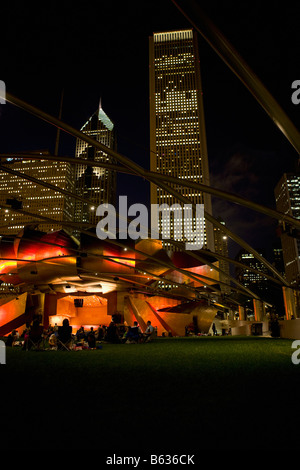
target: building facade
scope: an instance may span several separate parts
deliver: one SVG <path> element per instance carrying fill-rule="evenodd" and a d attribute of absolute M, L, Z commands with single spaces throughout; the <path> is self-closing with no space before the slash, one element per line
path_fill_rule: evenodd
<path fill-rule="evenodd" d="M 300 218 L 300 174 L 285 173 L 278 182 L 274 190 L 276 202 L 276 207 L 278 211 L 292 216 L 298 219 Z M 294 236 L 289 227 L 283 224 L 281 232 L 281 241 L 286 278 L 291 285 L 295 285 L 299 284 L 300 278 L 300 265 L 299 261 L 300 251 L 300 240 Z"/>
<path fill-rule="evenodd" d="M 17 207 L 31 214 L 29 215 L 1 207 L 0 210 L 0 234 L 7 235 L 12 235 L 21 231 L 24 226 L 36 222 L 38 230 L 46 232 L 60 230 L 63 226 L 58 222 L 65 221 L 73 221 L 74 202 L 70 196 L 66 195 L 27 179 L 10 173 L 0 172 L 0 206 L 8 205 Z M 74 174 L 74 169 L 70 164 L 63 162 L 56 161 L 56 162 L 40 159 L 25 160 L 20 157 L 16 156 L 16 158 L 10 158 L 5 161 L 7 168 L 44 182 L 49 183 L 69 192 L 73 192 Z M 50 222 L 42 223 L 40 219 L 34 215 L 41 216 L 57 220 L 57 225 Z M 44 151 L 42 152 L 36 152 L 42 155 L 48 153 Z"/>
<path fill-rule="evenodd" d="M 209 185 L 209 173 L 201 80 L 197 39 L 196 35 L 192 29 L 155 33 L 149 39 L 150 100 L 150 167 L 151 171 L 163 173 L 190 181 L 197 181 L 204 184 Z M 194 213 L 191 230 L 198 233 L 199 239 L 195 242 L 214 251 L 214 238 L 212 225 L 205 220 L 200 221 L 203 227 L 197 226 L 197 219 Z M 204 204 L 204 210 L 211 214 L 211 200 L 210 195 L 191 189 L 171 185 L 194 204 Z M 166 204 L 169 208 L 174 204 L 182 204 L 167 192 L 151 183 L 151 204 Z M 179 241 L 184 241 L 184 235 L 181 225 L 174 215 L 170 238 Z M 158 224 L 158 230 L 162 232 L 167 215 L 162 211 Z M 171 250 L 176 248 L 168 245 Z"/>
<path fill-rule="evenodd" d="M 267 278 L 262 273 L 268 273 L 268 271 L 264 264 L 255 258 L 253 254 L 246 251 L 242 249 L 236 257 L 236 260 L 251 269 L 236 267 L 236 277 L 239 282 L 246 287 L 250 288 L 254 292 L 263 296 L 265 296 L 268 288 Z M 264 255 L 261 251 L 260 255 L 263 256 Z M 259 272 L 251 271 L 255 270 Z"/>
<path fill-rule="evenodd" d="M 214 231 L 215 253 L 219 254 L 223 257 L 228 258 L 229 255 L 228 250 L 228 238 L 220 228 L 214 226 Z M 230 269 L 229 262 L 225 259 L 219 258 L 219 267 L 222 271 L 219 277 L 220 281 L 227 283 L 229 286 L 220 285 L 221 290 L 226 293 L 230 293 L 230 280 L 227 278 L 230 274 Z M 220 218 L 217 219 L 223 226 L 226 223 Z"/>
<path fill-rule="evenodd" d="M 79 200 L 75 201 L 75 222 L 86 222 L 92 225 L 96 225 L 96 210 L 99 205 L 105 203 L 115 204 L 116 194 L 116 172 L 104 168 L 88 166 L 81 163 L 75 165 L 75 186 L 76 194 L 90 201 L 92 205 L 86 203 Z M 100 105 L 98 110 L 94 113 L 82 127 L 81 131 L 111 149 L 116 149 L 115 126 L 105 113 Z M 76 158 L 92 160 L 96 162 L 100 162 L 113 163 L 112 158 L 107 154 L 93 147 L 85 141 L 77 139 L 76 144 Z"/>

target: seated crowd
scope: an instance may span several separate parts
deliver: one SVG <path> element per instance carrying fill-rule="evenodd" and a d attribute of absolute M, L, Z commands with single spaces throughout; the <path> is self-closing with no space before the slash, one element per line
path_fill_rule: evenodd
<path fill-rule="evenodd" d="M 150 321 L 148 321 L 146 331 L 142 332 L 136 320 L 132 326 L 118 325 L 112 321 L 109 326 L 101 325 L 95 330 L 92 326 L 89 330 L 85 330 L 84 326 L 80 327 L 74 335 L 72 331 L 72 326 L 69 325 L 68 319 L 64 319 L 62 326 L 50 326 L 46 329 L 36 320 L 19 335 L 18 330 L 14 330 L 7 336 L 6 343 L 7 346 L 21 346 L 25 350 L 29 350 L 36 346 L 43 349 L 96 349 L 97 345 L 103 342 L 118 344 L 127 343 L 140 343 L 150 341 L 156 333 L 156 329 L 152 326 Z"/>
<path fill-rule="evenodd" d="M 120 343 L 137 343 L 150 341 L 156 332 L 155 328 L 152 326 L 150 321 L 147 322 L 147 327 L 145 332 L 143 333 L 136 320 L 133 325 L 134 326 L 129 326 L 121 328 L 117 326 L 114 322 L 111 322 L 106 332 L 105 339 L 107 342 Z"/>

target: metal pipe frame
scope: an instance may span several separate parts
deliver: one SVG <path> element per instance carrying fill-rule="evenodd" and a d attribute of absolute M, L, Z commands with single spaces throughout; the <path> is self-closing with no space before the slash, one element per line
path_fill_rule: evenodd
<path fill-rule="evenodd" d="M 292 226 L 300 229 L 300 220 L 293 217 L 288 214 L 283 213 L 263 205 L 254 202 L 230 192 L 224 191 L 214 187 L 205 185 L 199 182 L 191 181 L 172 176 L 145 170 L 143 176 L 121 166 L 105 162 L 99 162 L 65 156 L 55 157 L 57 156 L 43 154 L 39 155 L 34 154 L 12 153 L 0 154 L 0 158 L 20 158 L 30 160 L 42 160 L 59 161 L 72 164 L 83 164 L 87 166 L 99 167 L 127 174 L 135 175 L 144 178 L 149 177 L 154 177 L 160 181 L 172 183 L 182 187 L 187 187 L 210 194 L 218 198 L 226 200 L 238 205 L 240 205 L 278 220 L 283 221 Z M 75 196 L 79 199 L 80 199 L 80 196 Z M 33 178 L 26 175 L 29 178 Z"/>
<path fill-rule="evenodd" d="M 283 110 L 256 75 L 221 32 L 212 22 L 194 0 L 184 0 L 184 7 L 180 5 L 180 1 L 171 0 L 176 7 L 213 49 L 223 61 L 238 78 L 254 97 L 278 128 L 284 135 L 300 156 L 300 133 Z M 188 8 L 190 13 L 186 12 Z"/>
<path fill-rule="evenodd" d="M 197 251 L 197 254 L 192 251 L 188 254 L 192 257 L 211 267 L 213 269 L 224 275 L 228 279 L 238 286 L 238 288 L 234 288 L 232 285 L 222 282 L 223 285 L 228 287 L 232 290 L 238 291 L 246 293 L 253 298 L 258 297 L 250 289 L 246 287 L 241 284 L 234 278 L 216 266 L 212 263 L 210 263 L 206 257 L 211 257 L 213 253 L 213 257 L 224 260 L 229 263 L 236 264 L 243 268 L 260 275 L 262 274 L 261 272 L 251 267 L 238 262 L 228 257 L 222 256 L 216 253 L 201 249 Z M 183 243 L 168 239 L 166 242 L 171 243 L 176 246 L 182 251 L 184 250 L 184 245 Z M 263 273 L 263 275 L 263 276 L 280 285 L 282 285 L 280 281 L 267 273 Z M 41 243 L 62 248 L 62 245 L 50 243 L 50 242 L 41 241 L 38 243 Z M 1 235 L 0 232 L 0 237 L 3 236 L 12 239 L 21 238 L 17 235 Z M 83 251 L 82 250 L 69 248 L 69 250 L 74 251 L 80 255 Z M 41 221 L 30 221 L 27 225 L 39 224 Z M 3 228 L 7 228 L 13 226 L 14 224 L 4 226 L 0 226 L 0 231 L 2 227 Z M 98 256 L 97 254 L 91 253 L 84 251 L 86 253 L 94 256 Z M 200 256 L 199 253 L 203 253 L 204 257 Z M 147 252 L 143 254 L 147 257 Z M 22 237 L 23 240 L 27 238 Z M 18 222 L 16 225 L 20 223 Z"/>
<path fill-rule="evenodd" d="M 68 251 L 73 251 L 77 256 L 81 256 L 83 254 L 101 258 L 102 259 L 106 259 L 125 266 L 128 267 L 128 265 L 120 262 L 116 261 L 114 256 L 107 256 L 70 247 L 68 247 Z M 250 297 L 256 298 L 254 294 L 248 289 L 244 286 L 237 283 L 242 288 L 235 288 L 223 282 L 221 283 L 225 285 L 237 292 L 240 292 L 244 294 L 248 293 Z M 152 277 L 165 283 L 171 283 L 178 287 L 182 287 L 183 285 L 169 280 L 166 280 L 163 276 L 155 275 L 150 272 L 143 270 L 143 273 L 146 273 Z M 163 295 L 163 293 L 159 294 L 157 293 L 157 289 L 153 289 L 147 285 L 139 283 L 136 281 L 130 281 L 127 279 L 122 279 L 130 283 L 139 284 L 158 295 Z M 51 242 L 47 242 L 43 240 L 39 240 L 39 243 L 60 248 L 64 248 L 66 246 Z M 9 236 L 5 235 L 6 238 L 17 239 L 25 240 L 30 242 L 32 240 L 25 237 L 17 235 L 13 236 Z M 38 262 L 42 263 L 46 260 L 53 259 L 60 259 L 64 257 L 69 257 L 70 255 L 63 256 L 53 257 L 41 260 L 35 260 L 33 262 Z M 135 251 L 146 256 L 149 254 L 130 248 L 131 251 Z M 17 261 L 18 259 L 12 258 L 0 258 L 3 260 L 8 260 Z M 180 295 L 170 294 L 166 293 L 166 296 L 177 297 L 181 297 Z M 122 259 L 135 261 L 135 259 L 127 257 L 122 257 Z M 34 260 L 28 260 L 20 259 L 19 261 L 31 262 Z M 143 263 L 152 263 L 152 261 L 143 260 Z M 94 273 L 93 271 L 84 270 L 85 272 Z M 191 290 L 190 286 L 185 285 L 187 289 Z M 111 277 L 115 278 L 116 274 L 114 273 Z M 193 290 L 194 292 L 199 293 L 199 290 Z M 238 304 L 238 302 L 232 301 L 231 302 Z M 183 274 L 188 274 L 185 270 Z M 200 294 L 205 297 L 205 294 Z M 125 248 L 127 246 L 122 244 Z M 90 232 L 87 233 L 91 236 Z M 6 275 L 4 272 L 3 274 L 0 275 Z M 98 276 L 99 280 L 102 279 Z M 173 269 L 176 270 L 176 267 Z"/>
<path fill-rule="evenodd" d="M 57 186 L 39 179 L 35 178 L 24 173 L 19 171 L 13 170 L 9 167 L 0 165 L 0 170 L 28 180 L 36 184 L 40 185 L 69 196 L 73 198 L 77 199 L 93 207 L 94 203 L 71 192 L 65 190 Z M 232 281 L 242 289 L 247 289 L 235 279 L 216 266 L 197 254 L 197 255 L 191 251 L 190 255 L 204 263 L 208 265 L 213 269 L 224 275 L 228 279 Z M 184 249 L 184 245 L 182 243 L 170 240 L 165 241 L 172 244 L 180 248 L 181 250 Z M 249 295 L 253 296 L 253 293 L 249 290 L 247 290 Z M 85 226 L 92 226 L 92 225 L 85 223 Z M 79 223 L 80 226 L 84 226 L 84 224 Z M 121 215 L 117 214 L 119 217 Z M 224 284 L 228 286 L 230 285 Z"/>
<path fill-rule="evenodd" d="M 235 283 L 240 288 L 233 288 L 231 285 L 219 280 L 219 283 L 239 292 L 243 291 L 249 295 L 254 298 L 260 298 L 250 290 L 241 284 L 235 279 L 230 276 L 222 270 L 211 263 L 206 259 L 195 254 L 196 253 L 191 252 L 190 255 L 210 266 L 211 268 L 216 270 L 221 273 Z M 59 192 L 66 193 L 70 196 L 73 196 L 73 194 L 60 188 L 56 186 L 42 181 L 24 174 L 14 170 L 10 169 L 9 173 L 10 173 L 19 177 L 27 179 L 36 183 L 50 188 Z M 21 213 L 25 215 L 31 216 L 35 216 L 46 222 L 50 223 L 56 223 L 64 225 L 65 223 L 54 219 L 30 213 L 30 212 L 22 210 L 11 209 L 10 206 L 1 206 L 4 208 L 11 211 Z M 67 221 L 67 226 L 71 225 L 73 229 L 74 228 L 80 226 L 88 226 L 92 227 L 92 224 L 82 223 L 73 224 L 75 223 L 73 221 L 70 225 Z M 196 275 L 196 277 L 200 277 L 202 282 L 208 287 L 209 285 L 202 280 L 205 279 L 212 279 L 206 276 Z M 174 241 L 170 240 L 170 242 L 182 248 L 184 245 L 180 245 Z M 91 204 L 89 200 L 75 196 L 85 202 Z M 172 265 L 167 267 L 180 271 L 179 269 Z M 6 166 L 2 167 L 0 164 L 0 170 L 6 171 Z M 141 254 L 147 255 L 141 251 L 137 251 Z M 185 274 L 186 272 L 182 270 L 181 272 Z M 120 245 L 124 247 L 126 245 L 122 244 Z M 110 241 L 113 243 L 115 241 Z"/>
<path fill-rule="evenodd" d="M 130 250 L 135 252 L 143 256 L 146 256 L 162 266 L 166 267 L 179 272 L 187 277 L 188 277 L 199 282 L 199 279 L 205 285 L 210 288 L 211 286 L 204 281 L 203 282 L 203 278 L 212 279 L 204 276 L 193 273 L 193 274 L 188 271 L 186 271 L 175 266 L 171 263 L 167 263 L 157 259 L 154 257 L 135 248 L 130 248 Z M 19 213 L 30 216 L 35 216 L 48 223 L 53 223 L 61 225 L 72 228 L 78 228 L 77 226 L 73 225 L 73 223 L 65 221 L 58 221 L 54 219 L 47 217 L 30 213 L 30 212 L 19 209 L 12 209 L 10 206 L 2 204 L 0 207 L 6 209 L 10 211 Z M 126 245 L 116 240 L 110 240 L 110 243 L 122 247 L 126 247 Z M 98 238 L 96 234 L 90 232 L 85 230 L 81 230 L 81 233 L 86 234 L 94 238 Z M 174 285 L 177 283 L 174 281 L 168 281 Z M 150 275 L 154 276 L 152 273 L 147 273 Z M 215 292 L 219 289 L 214 288 Z M 256 298 L 259 296 L 253 294 Z M 188 287 L 194 290 L 194 288 Z"/>

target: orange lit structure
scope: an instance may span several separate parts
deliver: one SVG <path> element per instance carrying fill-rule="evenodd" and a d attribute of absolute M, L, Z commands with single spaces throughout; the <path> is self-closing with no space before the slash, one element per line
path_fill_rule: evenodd
<path fill-rule="evenodd" d="M 218 283 L 218 273 L 186 253 L 165 251 L 160 240 L 126 241 L 126 245 L 116 240 L 99 240 L 94 233 L 82 233 L 80 243 L 64 231 L 45 233 L 27 227 L 15 238 L 2 238 L 0 244 L 0 280 L 12 287 L 11 294 L 3 296 L 0 307 L 0 335 L 6 335 L 13 329 L 21 330 L 37 316 L 46 329 L 50 325 L 60 325 L 64 318 L 68 318 L 74 331 L 82 325 L 86 327 L 97 327 L 101 324 L 108 325 L 113 317 L 119 322 L 131 325 L 136 319 L 144 331 L 148 320 L 157 328 L 158 334 L 184 335 L 186 327 L 192 325 L 199 331 L 207 333 L 218 310 L 206 300 L 206 293 L 215 289 Z M 208 263 L 217 263 L 212 255 Z"/>

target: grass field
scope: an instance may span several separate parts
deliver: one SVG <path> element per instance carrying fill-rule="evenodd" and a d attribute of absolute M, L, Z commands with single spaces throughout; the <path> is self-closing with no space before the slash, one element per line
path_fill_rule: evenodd
<path fill-rule="evenodd" d="M 174 448 L 183 451 L 251 449 L 276 449 L 299 448 L 297 428 L 300 407 L 298 397 L 300 382 L 300 366 L 292 363 L 292 341 L 274 338 L 229 336 L 225 337 L 161 338 L 147 344 L 124 344 L 120 345 L 104 344 L 102 350 L 64 351 L 24 351 L 19 348 L 6 348 L 6 364 L 0 368 L 2 390 L 1 397 L 2 449 L 62 449 L 79 450 L 88 449 L 117 451 L 133 449 L 169 452 Z"/>

